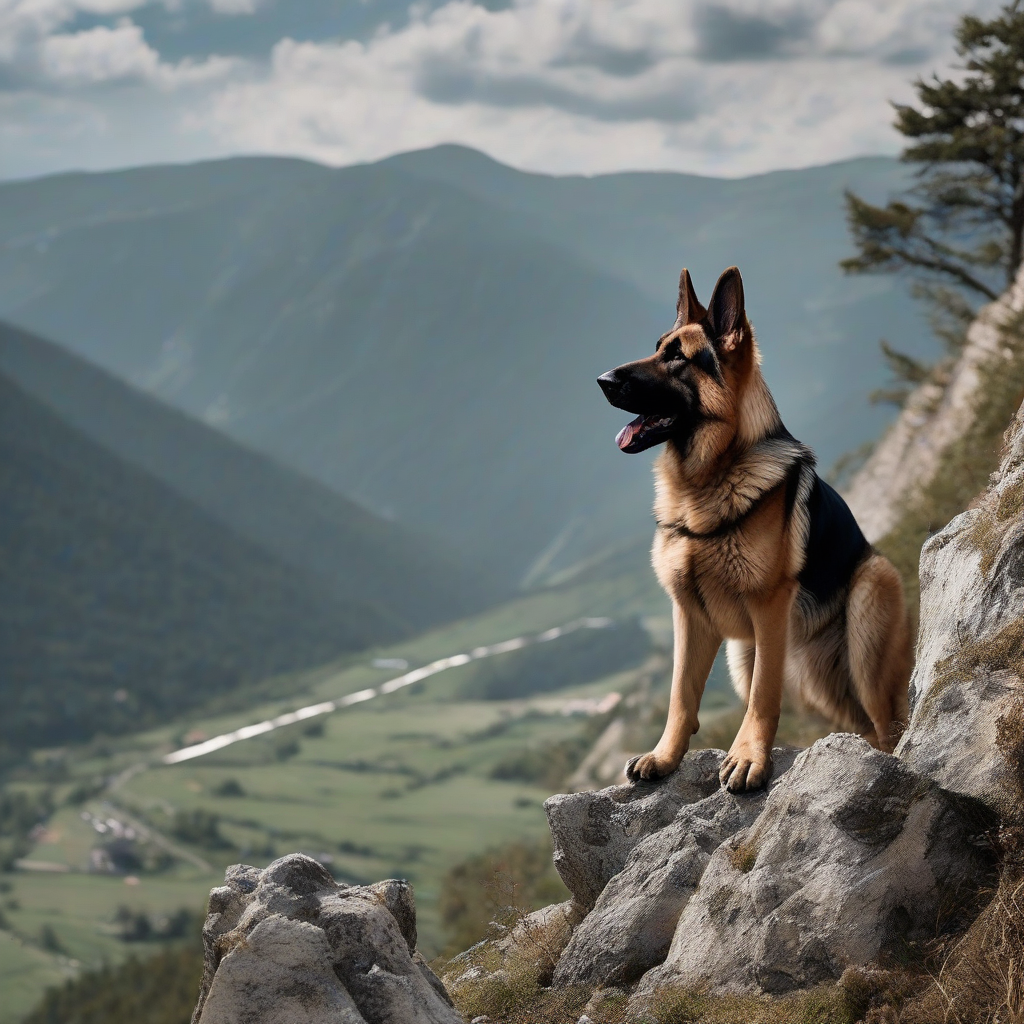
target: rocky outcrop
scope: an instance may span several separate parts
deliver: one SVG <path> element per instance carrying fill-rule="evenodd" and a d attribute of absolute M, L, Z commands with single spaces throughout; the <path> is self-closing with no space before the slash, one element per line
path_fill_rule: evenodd
<path fill-rule="evenodd" d="M 1005 816 L 1019 814 L 1024 798 L 1021 771 L 1024 736 L 1024 471 L 1024 414 L 1019 411 L 1007 435 L 1003 460 L 983 498 L 928 541 L 920 557 L 921 625 L 915 669 L 911 684 L 912 718 L 896 753 L 906 764 L 952 791 L 974 796 Z"/>
<path fill-rule="evenodd" d="M 871 964 L 887 953 L 899 954 L 906 940 L 932 938 L 944 925 L 943 916 L 964 905 L 964 898 L 992 879 L 993 854 L 978 840 L 991 822 L 979 817 L 976 808 L 917 775 L 897 759 L 873 749 L 860 737 L 841 734 L 820 740 L 802 754 L 774 788 L 755 824 L 733 835 L 714 852 L 694 894 L 680 916 L 665 964 L 644 976 L 636 998 L 641 999 L 665 986 L 696 987 L 715 993 L 781 993 L 839 978 L 846 968 Z"/>
<path fill-rule="evenodd" d="M 856 736 L 841 734 L 823 738 L 806 751 L 775 750 L 776 772 L 766 792 L 733 796 L 716 784 L 722 751 L 694 751 L 668 780 L 553 798 L 546 806 L 562 874 L 582 907 L 601 889 L 559 956 L 551 978 L 554 987 L 601 989 L 637 985 L 632 1003 L 637 1012 L 660 989 L 677 987 L 736 993 L 779 993 L 839 978 L 845 969 L 869 964 L 913 939 L 930 938 L 952 922 L 949 915 L 991 878 L 993 852 L 984 839 L 994 820 L 979 803 L 950 792 Z"/>
<path fill-rule="evenodd" d="M 926 381 L 911 394 L 897 418 L 843 493 L 869 541 L 877 541 L 894 527 L 906 502 L 930 484 L 940 470 L 943 455 L 967 430 L 985 396 L 980 393 L 986 377 L 1014 359 L 1004 328 L 1024 314 L 1024 267 L 1012 287 L 996 301 L 982 308 L 968 330 L 965 344 L 954 365 L 938 379 Z"/>
<path fill-rule="evenodd" d="M 702 799 L 719 789 L 718 769 L 723 755 L 721 751 L 701 750 L 689 755 L 675 772 L 664 781 L 618 785 L 596 792 L 557 795 L 548 799 L 544 806 L 553 843 L 555 867 L 577 903 L 589 911 L 610 879 L 621 870 L 630 854 L 641 840 L 670 823 L 682 806 Z"/>
<path fill-rule="evenodd" d="M 679 987 L 722 993 L 778 994 L 839 978 L 847 968 L 871 965 L 899 952 L 904 944 L 963 926 L 977 907 L 977 894 L 994 883 L 997 824 L 1020 824 L 1024 795 L 1024 413 L 1019 411 L 1006 437 L 1002 463 L 985 495 L 926 544 L 921 561 L 922 607 L 910 722 L 895 755 L 881 754 L 853 735 L 828 736 L 797 757 L 776 751 L 776 774 L 767 793 L 734 797 L 715 786 L 720 751 L 688 754 L 679 773 L 664 781 L 554 798 L 546 804 L 560 872 L 586 913 L 562 952 L 552 976 L 555 987 L 634 988 L 631 1005 L 635 1014 L 661 989 Z"/>
<path fill-rule="evenodd" d="M 663 827 L 654 830 L 635 844 L 619 872 L 609 879 L 591 911 L 573 935 L 554 972 L 554 985 L 617 986 L 631 983 L 666 958 L 681 913 L 700 882 L 712 854 L 727 839 L 755 821 L 763 810 L 767 795 L 791 767 L 796 750 L 778 748 L 772 753 L 776 771 L 768 789 L 754 794 L 735 795 L 717 785 L 718 771 L 724 751 L 699 751 L 690 757 L 716 780 L 711 795 L 682 804 Z M 656 787 L 645 799 L 651 805 L 660 799 L 669 811 L 679 790 Z"/>
<path fill-rule="evenodd" d="M 192 1019 L 194 1024 L 355 1024 L 463 1024 L 443 985 L 416 951 L 416 917 L 412 891 L 405 881 L 390 880 L 367 886 L 340 886 L 320 863 L 301 854 L 291 854 L 260 870 L 243 864 L 228 868 L 224 886 L 211 891 L 208 917 L 204 927 L 205 967 L 200 998 Z"/>

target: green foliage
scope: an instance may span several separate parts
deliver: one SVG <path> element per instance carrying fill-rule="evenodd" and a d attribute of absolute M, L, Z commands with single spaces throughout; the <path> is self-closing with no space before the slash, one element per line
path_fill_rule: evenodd
<path fill-rule="evenodd" d="M 231 848 L 231 844 L 220 832 L 220 815 L 202 808 L 190 810 L 179 810 L 175 812 L 172 829 L 172 833 L 178 840 L 214 850 Z"/>
<path fill-rule="evenodd" d="M 0 789 L 0 871 L 13 871 L 14 861 L 26 855 L 33 844 L 28 834 L 34 827 L 46 821 L 53 811 L 53 798 L 49 789 Z"/>
<path fill-rule="evenodd" d="M 115 913 L 114 920 L 119 930 L 119 938 L 128 943 L 182 939 L 200 932 L 202 924 L 188 908 L 180 908 L 175 912 L 165 915 L 153 915 L 143 910 L 134 910 L 126 905 L 120 905 Z"/>
<path fill-rule="evenodd" d="M 988 21 L 971 15 L 963 16 L 955 32 L 956 48 L 967 73 L 955 79 L 916 80 L 919 106 L 895 104 L 897 129 L 910 141 L 902 158 L 921 167 L 917 182 L 904 200 L 895 200 L 880 209 L 847 192 L 849 224 L 860 253 L 841 264 L 852 272 L 911 269 L 992 300 L 998 294 L 983 272 L 998 269 L 1008 285 L 1020 264 L 1024 239 L 1024 117 L 1024 11 L 1015 0 Z"/>
<path fill-rule="evenodd" d="M 935 236 L 927 210 L 913 207 L 902 201 L 892 201 L 884 208 L 875 207 L 848 191 L 846 197 L 848 224 L 859 251 L 858 255 L 841 261 L 844 270 L 854 273 L 911 270 L 947 277 L 959 285 L 992 301 L 998 296 L 995 290 L 969 270 L 981 261 L 981 256 L 967 252 L 945 243 Z M 922 190 L 924 186 L 919 184 L 913 192 Z M 939 219 L 937 210 L 933 219 Z"/>
<path fill-rule="evenodd" d="M 894 388 L 879 389 L 871 393 L 870 399 L 873 404 L 890 403 L 902 407 L 911 389 L 908 385 L 917 385 L 928 379 L 932 368 L 922 362 L 895 349 L 883 338 L 879 344 L 885 360 L 895 381 L 900 385 Z"/>
<path fill-rule="evenodd" d="M 231 777 L 224 780 L 212 789 L 213 795 L 220 797 L 234 798 L 246 796 L 245 791 L 241 783 L 235 778 Z"/>
<path fill-rule="evenodd" d="M 974 306 L 962 292 L 954 288 L 933 281 L 918 281 L 913 284 L 911 294 L 926 303 L 926 315 L 933 334 L 942 344 L 948 355 L 955 357 L 960 353 L 966 340 L 967 331 L 976 314 Z"/>
<path fill-rule="evenodd" d="M 519 781 L 554 789 L 563 785 L 567 777 L 577 768 L 607 724 L 611 716 L 606 714 L 589 718 L 575 734 L 565 738 L 532 745 L 497 762 L 490 771 L 491 778 L 504 781 Z"/>
<path fill-rule="evenodd" d="M 604 629 L 581 628 L 548 642 L 538 643 L 471 663 L 459 670 L 458 694 L 465 699 L 508 700 L 561 689 L 588 682 L 638 665 L 651 651 L 651 641 L 647 632 L 637 620 L 629 620 Z"/>
<path fill-rule="evenodd" d="M 203 966 L 202 954 L 196 944 L 187 947 L 170 949 L 144 960 L 133 958 L 120 965 L 87 972 L 59 988 L 51 989 L 36 1009 L 24 1020 L 23 1024 L 188 1024 L 198 996 Z"/>
<path fill-rule="evenodd" d="M 279 761 L 284 761 L 299 754 L 301 748 L 299 740 L 295 737 L 286 735 L 278 738 L 274 744 L 274 756 Z"/>
<path fill-rule="evenodd" d="M 48 952 L 60 954 L 66 953 L 66 948 L 51 923 L 45 923 L 40 927 L 39 943 L 40 947 Z"/>
<path fill-rule="evenodd" d="M 441 888 L 440 909 L 448 940 L 448 955 L 465 950 L 496 929 L 500 932 L 510 927 L 531 911 L 569 898 L 569 894 L 554 869 L 549 842 L 515 842 L 470 858 L 455 866 L 445 876 Z"/>
<path fill-rule="evenodd" d="M 74 785 L 65 798 L 65 803 L 74 806 L 81 804 L 103 792 L 107 784 L 107 780 L 100 775 L 95 778 L 78 782 Z"/>
<path fill-rule="evenodd" d="M 1012 0 L 989 22 L 971 15 L 963 16 L 955 32 L 956 47 L 966 73 L 955 79 L 916 80 L 918 105 L 895 104 L 895 128 L 910 141 L 902 153 L 903 161 L 920 166 L 914 186 L 881 208 L 846 190 L 847 224 L 858 252 L 839 264 L 849 273 L 908 271 L 918 279 L 914 293 L 929 304 L 932 329 L 951 353 L 959 348 L 978 299 L 996 300 L 1002 279 L 1008 285 L 1014 280 L 1024 249 L 1024 16 L 1019 0 Z M 921 383 L 932 369 L 882 342 L 883 352 L 898 386 L 874 391 L 872 401 L 902 404 L 911 390 L 904 385 Z"/>

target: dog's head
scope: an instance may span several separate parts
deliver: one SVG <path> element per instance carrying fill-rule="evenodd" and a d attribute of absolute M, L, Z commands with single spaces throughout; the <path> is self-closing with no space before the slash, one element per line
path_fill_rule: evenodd
<path fill-rule="evenodd" d="M 749 360 L 753 340 L 745 312 L 742 280 L 737 267 L 730 267 L 719 278 L 707 309 L 698 301 L 687 269 L 680 276 L 676 323 L 658 342 L 653 355 L 618 367 L 600 376 L 597 380 L 610 404 L 637 416 L 617 434 L 617 446 L 626 453 L 637 453 L 672 439 L 685 444 L 703 422 L 729 418 L 729 406 L 735 406 L 734 384 L 740 364 Z"/>

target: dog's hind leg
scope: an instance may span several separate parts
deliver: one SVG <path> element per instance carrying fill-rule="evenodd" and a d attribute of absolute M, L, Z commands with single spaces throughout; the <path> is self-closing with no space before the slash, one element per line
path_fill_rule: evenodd
<path fill-rule="evenodd" d="M 630 759 L 624 771 L 630 780 L 662 778 L 674 771 L 687 751 L 690 738 L 699 728 L 698 711 L 706 682 L 721 643 L 721 637 L 715 630 L 704 611 L 694 602 L 685 597 L 673 601 L 674 637 L 673 675 L 668 716 L 662 737 L 652 752 Z"/>
<path fill-rule="evenodd" d="M 864 737 L 884 751 L 892 752 L 906 725 L 908 714 L 908 687 L 912 664 L 910 633 L 901 580 L 894 566 L 882 556 L 875 554 L 864 561 L 854 574 L 847 606 L 847 643 L 853 692 L 872 722 L 874 735 Z"/>
<path fill-rule="evenodd" d="M 753 677 L 755 654 L 755 645 L 753 641 L 733 639 L 728 641 L 726 645 L 726 657 L 732 683 L 735 691 L 745 705 L 748 703 Z"/>

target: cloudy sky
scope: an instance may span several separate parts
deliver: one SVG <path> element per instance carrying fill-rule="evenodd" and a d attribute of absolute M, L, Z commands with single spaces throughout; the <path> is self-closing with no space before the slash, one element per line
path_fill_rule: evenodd
<path fill-rule="evenodd" d="M 244 153 L 294 154 L 342 165 L 447 141 L 463 142 L 518 167 L 548 171 L 593 173 L 621 169 L 672 169 L 733 176 L 900 149 L 887 101 L 909 99 L 912 78 L 953 66 L 950 31 L 963 12 L 994 13 L 1000 0 L 425 0 L 409 6 L 408 0 L 0 0 L 0 178 L 22 177 L 71 168 L 103 168 Z"/>

